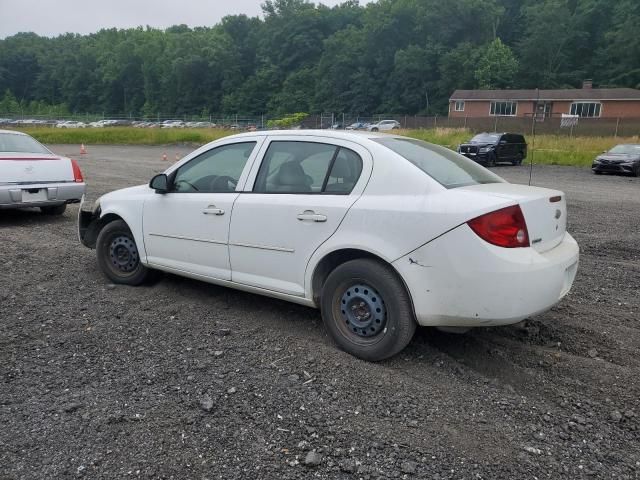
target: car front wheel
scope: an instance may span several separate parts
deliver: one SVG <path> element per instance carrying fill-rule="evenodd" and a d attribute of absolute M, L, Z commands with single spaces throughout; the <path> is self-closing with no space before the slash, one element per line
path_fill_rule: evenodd
<path fill-rule="evenodd" d="M 114 284 L 140 285 L 149 278 L 151 271 L 141 263 L 136 243 L 130 230 L 125 222 L 120 219 L 107 224 L 99 233 L 96 244 L 96 250 L 98 263 L 102 271 Z"/>
<path fill-rule="evenodd" d="M 328 333 L 341 349 L 359 358 L 369 361 L 380 361 L 399 353 L 412 339 L 416 326 L 410 297 L 398 275 L 391 267 L 370 259 L 359 259 L 346 262 L 331 272 L 324 285 L 321 300 L 321 308 L 323 320 Z"/>

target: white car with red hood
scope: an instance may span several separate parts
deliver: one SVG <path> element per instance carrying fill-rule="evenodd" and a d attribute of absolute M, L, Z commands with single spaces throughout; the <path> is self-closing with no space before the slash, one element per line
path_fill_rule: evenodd
<path fill-rule="evenodd" d="M 43 213 L 51 215 L 62 215 L 68 203 L 79 203 L 85 191 L 85 184 L 79 165 L 75 160 L 55 154 L 29 135 L 16 131 L 0 130 L 0 209 L 10 209 L 39 207 Z"/>
<path fill-rule="evenodd" d="M 511 324 L 548 310 L 569 292 L 577 271 L 579 251 L 577 243 L 566 230 L 567 214 L 565 196 L 561 191 L 510 184 L 492 172 L 449 149 L 410 138 L 380 133 L 295 130 L 244 133 L 222 139 L 201 147 L 143 185 L 108 193 L 79 212 L 79 236 L 84 245 L 97 250 L 97 261 L 107 277 L 115 283 L 138 285 L 155 269 L 319 308 L 329 334 L 342 349 L 365 360 L 381 360 L 400 352 L 411 339 L 417 325 L 460 329 Z"/>

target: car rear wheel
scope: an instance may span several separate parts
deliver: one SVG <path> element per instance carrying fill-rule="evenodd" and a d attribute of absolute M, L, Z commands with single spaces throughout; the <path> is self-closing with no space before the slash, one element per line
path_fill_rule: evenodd
<path fill-rule="evenodd" d="M 636 177 L 640 177 L 640 161 L 635 167 L 633 171 L 633 175 Z"/>
<path fill-rule="evenodd" d="M 370 130 L 373 132 L 377 132 L 380 130 L 376 127 L 375 127 Z"/>
<path fill-rule="evenodd" d="M 328 333 L 341 349 L 359 358 L 369 361 L 380 361 L 399 353 L 412 339 L 416 326 L 410 297 L 398 275 L 391 267 L 370 259 L 359 259 L 346 262 L 331 272 L 324 285 L 321 300 L 321 308 L 323 320 Z"/>
<path fill-rule="evenodd" d="M 124 221 L 118 220 L 107 224 L 99 233 L 96 244 L 96 250 L 98 263 L 102 271 L 113 283 L 131 285 L 139 285 L 146 281 L 151 276 L 151 270 L 147 268 L 140 262 L 139 253 L 133 235 Z"/>
<path fill-rule="evenodd" d="M 45 207 L 40 207 L 41 212 L 46 215 L 62 215 L 66 210 L 66 203 L 61 205 Z"/>
<path fill-rule="evenodd" d="M 516 158 L 512 161 L 512 165 L 517 166 L 522 164 L 523 160 L 523 155 L 522 153 L 518 153 L 516 156 Z"/>

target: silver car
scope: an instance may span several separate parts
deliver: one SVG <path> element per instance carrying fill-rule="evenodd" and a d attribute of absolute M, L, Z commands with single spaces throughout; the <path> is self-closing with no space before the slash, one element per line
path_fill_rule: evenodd
<path fill-rule="evenodd" d="M 67 203 L 79 203 L 85 191 L 85 183 L 78 163 L 74 160 L 56 155 L 30 136 L 16 131 L 0 130 L 0 209 L 9 209 L 39 207 L 43 213 L 51 215 L 61 215 L 65 211 Z"/>
<path fill-rule="evenodd" d="M 366 129 L 373 132 L 391 130 L 396 130 L 401 128 L 401 124 L 395 120 L 382 120 L 377 123 L 371 124 Z"/>

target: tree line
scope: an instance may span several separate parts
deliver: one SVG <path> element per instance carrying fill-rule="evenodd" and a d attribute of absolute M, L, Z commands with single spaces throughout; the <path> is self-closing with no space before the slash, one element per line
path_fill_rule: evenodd
<path fill-rule="evenodd" d="M 250 115 L 319 112 L 430 114 L 447 112 L 449 95 L 456 89 L 495 88 L 575 88 L 587 77 L 598 87 L 640 87 L 640 1 L 632 0 L 382 0 L 362 6 L 351 0 L 331 8 L 301 0 L 266 0 L 262 17 L 228 16 L 214 26 L 191 28 L 181 25 L 162 30 L 152 28 L 106 29 L 90 35 L 66 34 L 51 38 L 23 32 L 0 41 L 0 111 L 17 108 L 56 112 L 123 114 L 140 116 L 233 113 Z"/>

